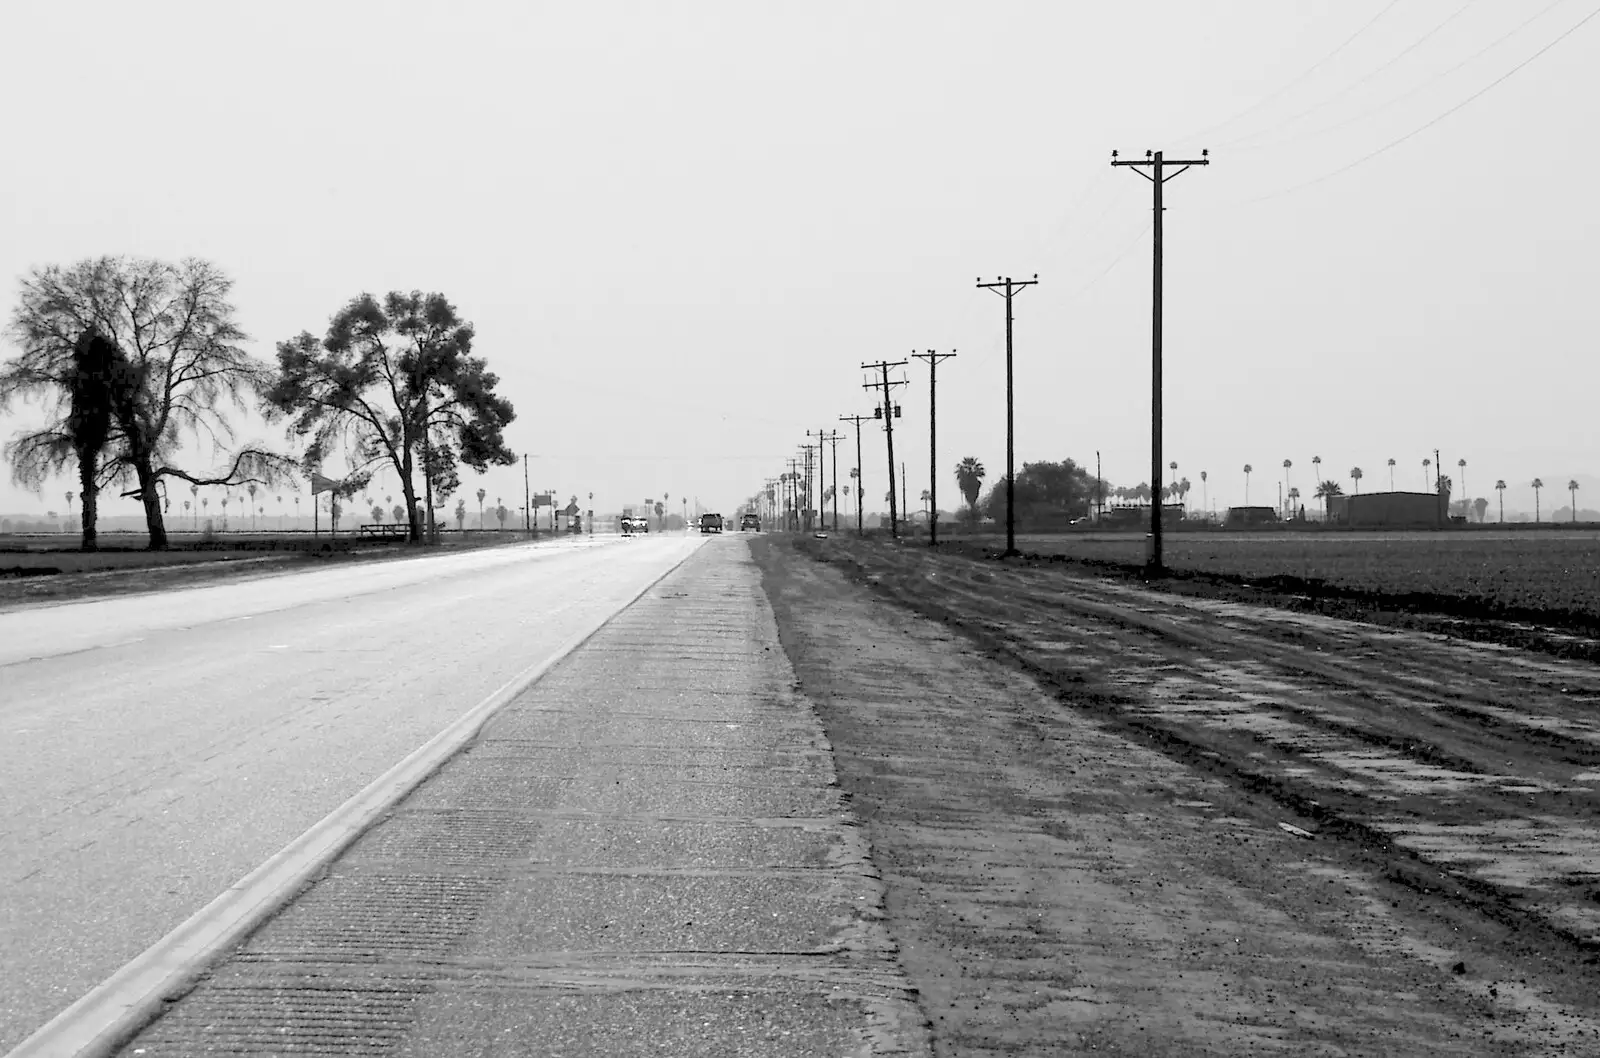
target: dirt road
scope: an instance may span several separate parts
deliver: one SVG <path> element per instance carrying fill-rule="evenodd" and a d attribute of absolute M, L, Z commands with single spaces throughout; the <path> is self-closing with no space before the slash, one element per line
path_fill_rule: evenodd
<path fill-rule="evenodd" d="M 836 538 L 754 545 L 802 690 L 816 702 L 888 886 L 891 927 L 944 1054 L 1600 1054 L 1600 835 L 1594 823 L 1600 774 L 1600 668 L 1540 655 L 1229 602 L 1168 595 L 1129 585 Z"/>

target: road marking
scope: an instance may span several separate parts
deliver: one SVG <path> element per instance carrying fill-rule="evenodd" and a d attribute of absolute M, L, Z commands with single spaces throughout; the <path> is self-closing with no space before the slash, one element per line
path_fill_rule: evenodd
<path fill-rule="evenodd" d="M 108 1058 L 159 1013 L 166 998 L 184 993 L 201 972 L 289 902 L 301 888 L 388 811 L 469 742 L 494 714 L 532 685 L 694 554 L 691 548 L 599 622 L 567 639 L 546 659 L 528 667 L 366 787 L 23 1041 L 5 1058 Z"/>

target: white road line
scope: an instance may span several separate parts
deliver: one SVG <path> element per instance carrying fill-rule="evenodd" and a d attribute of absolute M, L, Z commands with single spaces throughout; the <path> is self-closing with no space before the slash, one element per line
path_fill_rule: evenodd
<path fill-rule="evenodd" d="M 369 827 L 471 740 L 493 714 L 524 691 L 695 553 L 690 550 L 605 618 L 567 639 L 546 659 L 529 666 L 234 885 L 23 1041 L 5 1058 L 107 1058 L 159 1013 L 165 997 L 184 991 L 203 970 L 279 910 L 322 869 L 348 847 Z"/>

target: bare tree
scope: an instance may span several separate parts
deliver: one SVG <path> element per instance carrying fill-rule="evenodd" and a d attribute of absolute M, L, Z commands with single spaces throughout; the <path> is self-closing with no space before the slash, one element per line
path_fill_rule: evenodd
<path fill-rule="evenodd" d="M 94 332 L 112 346 L 109 395 L 113 423 L 100 484 L 132 480 L 145 511 L 151 550 L 168 546 L 162 504 L 163 479 L 177 478 L 197 484 L 270 483 L 294 471 L 288 457 L 258 445 L 236 447 L 227 411 L 251 408 L 268 378 L 265 365 L 249 356 L 239 345 L 245 336 L 234 320 L 230 279 L 210 262 L 192 258 L 175 263 L 139 258 L 101 257 L 72 265 L 37 268 L 24 277 L 9 332 L 23 352 L 8 367 L 0 392 L 16 392 L 18 381 L 35 393 L 59 384 L 78 342 Z M 197 474 L 174 465 L 185 443 L 205 443 L 228 467 Z"/>

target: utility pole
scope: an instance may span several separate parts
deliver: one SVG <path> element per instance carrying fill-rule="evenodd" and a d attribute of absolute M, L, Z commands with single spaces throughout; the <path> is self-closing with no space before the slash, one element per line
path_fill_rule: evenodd
<path fill-rule="evenodd" d="M 820 444 L 818 445 L 801 445 L 804 456 L 804 476 L 805 486 L 802 498 L 803 508 L 803 520 L 804 530 L 808 532 L 813 531 L 813 504 L 812 477 L 814 464 L 813 459 L 814 450 L 820 456 Z"/>
<path fill-rule="evenodd" d="M 893 447 L 893 418 L 898 409 L 892 404 L 891 393 L 892 387 L 907 384 L 905 380 L 890 380 L 889 368 L 905 366 L 909 361 L 888 362 L 882 361 L 862 365 L 863 370 L 880 372 L 880 379 L 863 383 L 863 389 L 881 389 L 883 404 L 875 410 L 874 418 L 882 418 L 886 428 L 889 485 L 888 500 L 890 506 L 891 536 L 898 539 L 898 513 L 896 508 L 894 452 Z"/>
<path fill-rule="evenodd" d="M 910 512 L 908 497 L 908 477 L 903 460 L 900 466 L 901 510 L 909 520 Z"/>
<path fill-rule="evenodd" d="M 818 440 L 819 484 L 819 522 L 824 522 L 822 506 L 828 500 L 830 495 L 822 479 L 822 458 L 821 445 L 826 442 L 832 444 L 832 478 L 833 486 L 831 495 L 833 507 L 832 518 L 832 532 L 838 532 L 838 523 L 837 500 L 838 496 L 837 469 L 837 442 L 843 437 L 836 431 L 825 431 L 819 430 L 815 434 Z M 807 436 L 814 436 L 808 429 Z"/>
<path fill-rule="evenodd" d="M 857 415 L 854 416 L 840 416 L 840 421 L 850 422 L 854 424 L 855 430 L 857 455 L 856 466 L 857 473 L 855 486 L 857 503 L 857 522 L 858 536 L 863 532 L 863 490 L 864 472 L 862 466 L 861 435 L 861 422 L 869 417 Z"/>
<path fill-rule="evenodd" d="M 1438 524 L 1443 525 L 1450 525 L 1450 507 L 1445 507 L 1445 489 L 1438 487 L 1438 467 L 1446 466 L 1438 460 L 1438 448 L 1434 449 L 1434 493 L 1436 493 L 1434 501 L 1434 508 L 1438 513 Z M 1578 504 L 1573 503 L 1573 512 L 1578 508 Z"/>
<path fill-rule="evenodd" d="M 1013 322 L 1012 301 L 1014 296 L 1027 286 L 1036 285 L 1038 281 L 1036 273 L 1032 280 L 1014 282 L 1010 277 L 1002 277 L 991 283 L 985 283 L 979 279 L 976 286 L 1000 293 L 1002 287 L 1006 305 L 1006 399 L 1007 405 L 1006 440 L 1006 507 L 1007 545 L 1004 553 L 1007 557 L 1016 555 L 1014 523 L 1014 417 L 1013 382 Z"/>
<path fill-rule="evenodd" d="M 1096 450 L 1096 526 L 1103 520 L 1103 499 L 1102 495 L 1103 481 L 1101 470 L 1101 455 L 1100 450 Z"/>
<path fill-rule="evenodd" d="M 828 496 L 824 471 L 825 467 L 822 448 L 824 443 L 838 438 L 837 432 L 832 434 L 820 429 L 814 432 L 807 429 L 807 436 L 817 438 L 818 512 L 818 526 L 826 528 L 825 507 Z M 835 444 L 834 459 L 834 491 L 837 492 L 837 461 Z M 836 497 L 835 500 L 835 513 L 833 530 L 837 531 Z"/>
<path fill-rule="evenodd" d="M 930 506 L 932 514 L 930 522 L 930 548 L 937 546 L 937 500 L 936 409 L 936 369 L 940 361 L 953 358 L 957 355 L 955 351 L 945 354 L 937 353 L 932 349 L 923 354 L 912 354 L 913 358 L 926 361 L 930 369 Z"/>
<path fill-rule="evenodd" d="M 786 521 L 786 527 L 793 531 L 799 531 L 799 480 L 798 471 L 799 461 L 791 458 L 788 462 L 789 468 L 789 479 L 788 502 L 789 512 Z"/>
<path fill-rule="evenodd" d="M 1209 165 L 1208 151 L 1203 150 L 1199 160 L 1165 160 L 1162 152 L 1146 152 L 1145 160 L 1119 160 L 1114 150 L 1111 165 L 1133 167 L 1136 174 L 1150 181 L 1153 186 L 1153 273 L 1152 330 L 1152 419 L 1151 488 L 1155 503 L 1152 516 L 1151 549 L 1148 565 L 1150 572 L 1160 572 L 1163 566 L 1162 535 L 1162 505 L 1160 499 L 1160 485 L 1162 461 L 1162 334 L 1163 272 L 1163 185 L 1193 165 Z M 1179 166 L 1176 172 L 1166 173 L 1165 166 Z M 1151 172 L 1145 173 L 1142 167 L 1149 167 Z"/>
<path fill-rule="evenodd" d="M 531 493 L 529 484 L 528 455 L 523 453 L 525 485 L 525 534 L 531 538 L 532 534 L 531 521 L 532 512 L 531 503 Z"/>

